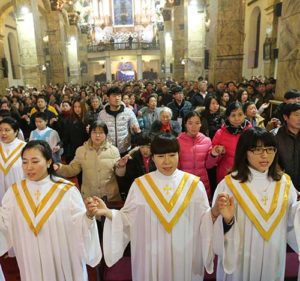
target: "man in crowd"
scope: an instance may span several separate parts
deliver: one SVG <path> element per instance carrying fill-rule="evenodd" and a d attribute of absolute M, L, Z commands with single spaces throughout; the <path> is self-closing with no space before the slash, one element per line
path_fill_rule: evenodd
<path fill-rule="evenodd" d="M 121 102 L 122 97 L 121 88 L 114 86 L 108 90 L 107 94 L 108 98 L 108 102 L 100 112 L 98 118 L 100 120 L 106 123 L 108 130 L 108 140 L 119 149 L 121 156 L 123 156 L 130 150 L 131 146 L 131 133 L 140 133 L 141 131 L 136 117 L 134 113 L 130 108 L 126 108 L 122 101 Z"/>

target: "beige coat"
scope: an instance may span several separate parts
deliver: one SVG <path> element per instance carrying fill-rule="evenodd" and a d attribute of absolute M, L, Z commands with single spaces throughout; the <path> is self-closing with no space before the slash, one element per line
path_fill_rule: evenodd
<path fill-rule="evenodd" d="M 57 174 L 64 177 L 73 177 L 77 175 L 82 171 L 82 182 L 81 191 L 83 198 L 91 196 L 96 196 L 100 197 L 107 196 L 108 201 L 117 201 L 121 199 L 114 169 L 117 161 L 121 158 L 118 149 L 114 146 L 107 142 L 101 146 L 97 152 L 91 145 L 91 141 L 89 140 L 83 144 L 85 145 L 79 147 L 76 151 L 75 158 L 71 161 L 69 165 L 61 165 L 57 171 Z"/>

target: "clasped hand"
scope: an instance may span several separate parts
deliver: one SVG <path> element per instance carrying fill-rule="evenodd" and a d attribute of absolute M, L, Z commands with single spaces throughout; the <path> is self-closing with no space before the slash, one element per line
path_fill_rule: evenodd
<path fill-rule="evenodd" d="M 92 197 L 88 197 L 84 200 L 87 211 L 87 215 L 88 217 L 92 217 L 96 216 L 96 218 L 100 218 L 102 216 L 111 217 L 111 212 L 107 207 L 103 200 L 97 197 L 98 196 L 94 196 Z"/>
<path fill-rule="evenodd" d="M 230 197 L 227 193 L 223 192 L 222 192 L 219 194 L 218 195 L 214 205 L 211 210 L 213 219 L 214 218 L 217 218 L 220 214 L 224 219 L 225 223 L 229 224 L 232 220 L 234 216 L 235 212 L 234 200 L 233 196 Z"/>

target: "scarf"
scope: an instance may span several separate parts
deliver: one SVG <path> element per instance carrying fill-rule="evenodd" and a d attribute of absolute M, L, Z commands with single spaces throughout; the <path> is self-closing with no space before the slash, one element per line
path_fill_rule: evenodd
<path fill-rule="evenodd" d="M 234 127 L 229 121 L 228 118 L 225 122 L 225 127 L 229 132 L 230 133 L 234 135 L 236 135 L 242 133 L 244 129 L 248 126 L 249 126 L 250 122 L 249 121 L 245 119 L 243 123 L 239 126 L 238 127 Z"/>

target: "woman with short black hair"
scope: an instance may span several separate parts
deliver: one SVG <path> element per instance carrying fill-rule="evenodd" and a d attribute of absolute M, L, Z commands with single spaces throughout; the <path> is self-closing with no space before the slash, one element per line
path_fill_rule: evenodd
<path fill-rule="evenodd" d="M 108 131 L 107 125 L 101 121 L 96 121 L 89 127 L 89 139 L 81 146 L 77 148 L 74 159 L 67 165 L 59 164 L 55 164 L 55 168 L 58 175 L 66 177 L 73 177 L 82 172 L 82 180 L 81 193 L 84 198 L 95 195 L 102 198 L 107 197 L 108 201 L 118 201 L 121 199 L 115 173 L 115 167 L 120 157 L 119 151 L 116 147 L 109 143 L 107 139 Z"/>

